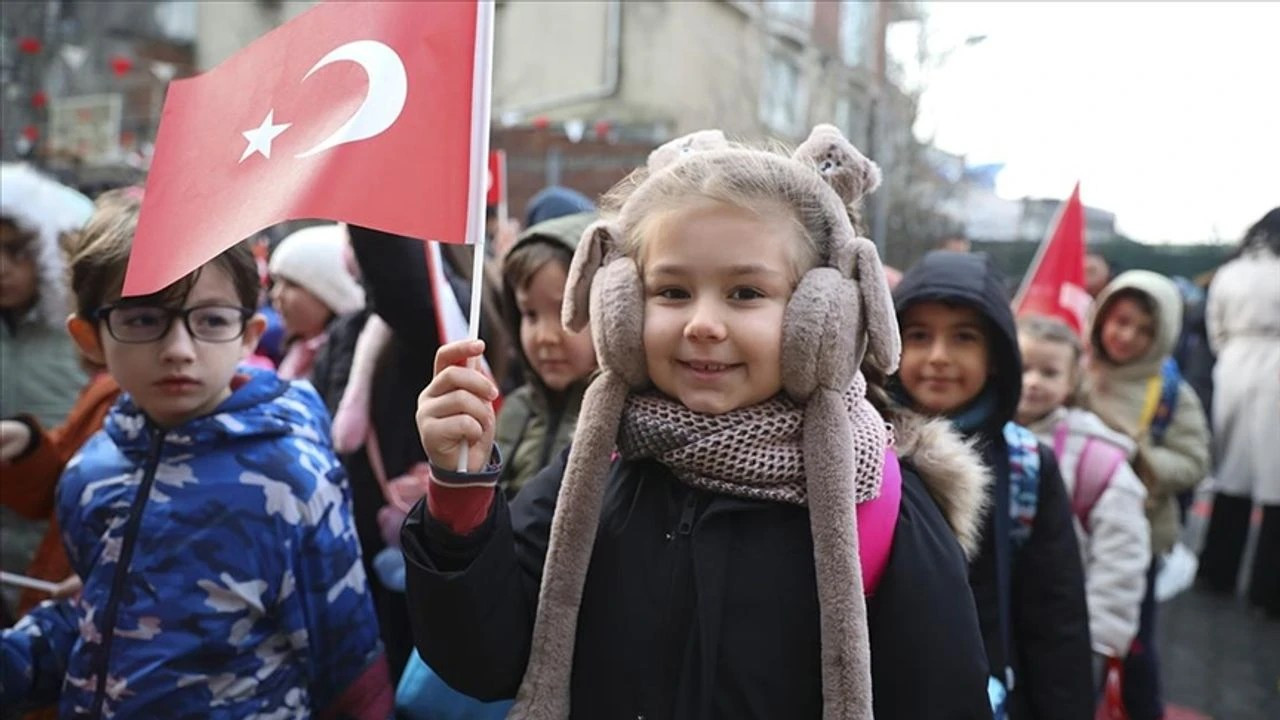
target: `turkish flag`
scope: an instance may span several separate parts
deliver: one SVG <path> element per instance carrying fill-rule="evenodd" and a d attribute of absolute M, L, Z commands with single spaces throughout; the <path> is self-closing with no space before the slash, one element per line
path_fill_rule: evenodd
<path fill-rule="evenodd" d="M 262 37 L 208 73 L 169 84 L 123 294 L 142 295 L 164 288 L 240 241 L 273 224 L 290 219 L 321 218 L 344 221 L 410 237 L 460 243 L 476 236 L 469 209 L 481 200 L 487 151 L 489 46 L 478 2 L 324 2 Z"/>
<path fill-rule="evenodd" d="M 1084 288 L 1085 216 L 1077 183 L 1070 197 L 1062 207 L 1024 277 L 1024 281 L 1014 301 L 1016 315 L 1037 314 L 1055 317 L 1067 323 L 1078 334 L 1082 334 L 1091 298 Z"/>

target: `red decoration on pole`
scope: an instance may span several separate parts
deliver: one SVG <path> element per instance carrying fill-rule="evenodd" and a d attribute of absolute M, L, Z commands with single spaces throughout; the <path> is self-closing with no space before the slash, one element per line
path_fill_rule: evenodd
<path fill-rule="evenodd" d="M 550 120 L 545 116 L 538 116 L 532 119 L 531 124 L 535 129 L 542 130 L 549 128 L 550 124 Z"/>
<path fill-rule="evenodd" d="M 611 123 L 607 120 L 597 120 L 594 126 L 594 131 L 597 139 L 605 139 L 608 135 L 611 129 Z"/>
<path fill-rule="evenodd" d="M 1024 282 L 1013 302 L 1016 314 L 1040 314 L 1055 317 L 1067 323 L 1078 333 L 1082 333 L 1086 315 L 1091 299 L 1084 289 L 1085 215 L 1077 183 L 1070 197 L 1060 209 L 1024 278 Z"/>
<path fill-rule="evenodd" d="M 24 127 L 21 132 L 22 137 L 33 143 L 39 138 L 39 128 L 35 125 L 29 124 Z"/>
<path fill-rule="evenodd" d="M 42 43 L 39 38 L 32 36 L 24 36 L 18 39 L 18 50 L 24 54 L 33 55 L 40 53 L 43 48 Z"/>
<path fill-rule="evenodd" d="M 31 96 L 31 106 L 36 109 L 43 109 L 48 103 L 48 97 L 46 91 L 38 91 Z"/>
<path fill-rule="evenodd" d="M 133 63 L 132 59 L 126 56 L 117 54 L 110 57 L 110 66 L 114 74 L 118 77 L 122 77 L 128 74 L 133 69 Z"/>

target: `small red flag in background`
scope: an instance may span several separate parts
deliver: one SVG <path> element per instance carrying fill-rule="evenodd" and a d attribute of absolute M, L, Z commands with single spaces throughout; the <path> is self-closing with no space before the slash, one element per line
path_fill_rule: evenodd
<path fill-rule="evenodd" d="M 1070 197 L 1062 207 L 1024 277 L 1024 281 L 1014 301 L 1016 315 L 1039 314 L 1059 318 L 1073 328 L 1078 335 L 1083 333 L 1085 319 L 1091 299 L 1084 287 L 1085 217 L 1077 183 Z"/>
<path fill-rule="evenodd" d="M 482 89 L 476 77 L 478 3 L 470 2 L 324 2 L 261 38 L 205 75 L 170 83 L 123 293 L 138 296 L 162 289 L 240 241 L 273 224 L 296 218 L 321 218 L 345 221 L 405 236 L 459 243 L 473 237 L 467 228 L 471 191 L 473 101 Z"/>

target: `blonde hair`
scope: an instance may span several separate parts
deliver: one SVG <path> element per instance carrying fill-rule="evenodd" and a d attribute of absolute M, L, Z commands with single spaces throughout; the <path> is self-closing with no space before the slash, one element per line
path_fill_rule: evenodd
<path fill-rule="evenodd" d="M 1017 321 L 1018 337 L 1038 341 L 1055 343 L 1066 346 L 1071 350 L 1072 360 L 1069 369 L 1071 373 L 1072 389 L 1063 403 L 1068 406 L 1075 405 L 1080 392 L 1083 376 L 1081 365 L 1084 352 L 1083 342 L 1078 334 L 1062 320 L 1044 315 L 1033 314 L 1019 317 Z"/>
<path fill-rule="evenodd" d="M 795 162 L 781 146 L 755 147 L 734 143 L 729 149 L 695 153 L 670 166 L 653 173 L 643 167 L 633 172 L 605 195 L 601 202 L 608 213 L 619 214 L 625 202 L 627 211 L 620 219 L 622 234 L 621 251 L 642 265 L 645 245 L 666 223 L 690 211 L 720 206 L 762 217 L 775 213 L 788 218 L 795 229 L 796 242 L 791 249 L 793 281 L 815 266 L 829 251 L 831 228 L 830 207 L 824 200 L 831 188 L 819 173 L 796 173 L 794 167 Z M 857 214 L 852 208 L 846 208 L 851 220 L 857 226 Z"/>

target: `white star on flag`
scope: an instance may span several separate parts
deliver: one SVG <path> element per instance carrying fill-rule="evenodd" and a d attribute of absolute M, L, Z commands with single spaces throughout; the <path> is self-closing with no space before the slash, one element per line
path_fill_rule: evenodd
<path fill-rule="evenodd" d="M 272 108 L 258 128 L 242 132 L 248 143 L 239 161 L 241 163 L 256 151 L 264 157 L 269 160 L 271 151 L 271 144 L 273 140 L 291 126 L 291 123 L 274 125 L 274 112 Z"/>

